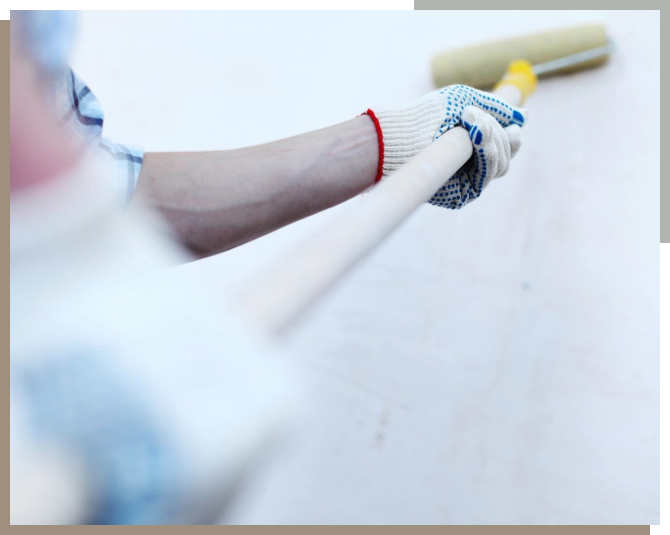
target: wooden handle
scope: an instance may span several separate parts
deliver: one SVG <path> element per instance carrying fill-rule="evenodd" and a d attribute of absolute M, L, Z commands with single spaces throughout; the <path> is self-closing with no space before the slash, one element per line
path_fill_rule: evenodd
<path fill-rule="evenodd" d="M 261 327 L 271 335 L 279 334 L 292 324 L 319 297 L 398 226 L 417 208 L 429 200 L 438 189 L 465 164 L 472 154 L 472 145 L 467 131 L 459 126 L 445 133 L 397 171 L 385 178 L 348 210 L 341 214 L 325 228 L 308 239 L 266 276 L 256 279 L 251 287 L 240 296 L 244 307 Z M 521 101 L 521 94 L 515 86 L 504 85 L 495 93 L 513 105 Z"/>

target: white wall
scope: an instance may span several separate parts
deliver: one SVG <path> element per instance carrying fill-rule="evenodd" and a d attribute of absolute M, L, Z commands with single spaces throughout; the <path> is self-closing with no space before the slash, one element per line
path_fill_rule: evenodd
<path fill-rule="evenodd" d="M 189 13 L 85 12 L 74 67 L 101 99 L 106 111 L 106 133 L 114 139 L 153 151 L 226 149 L 266 142 L 346 120 L 373 106 L 404 103 L 432 89 L 428 58 L 440 49 L 587 21 L 604 21 L 620 49 L 604 69 L 543 81 L 528 103 L 530 114 L 523 147 L 508 176 L 492 185 L 477 202 L 456 213 L 426 205 L 333 292 L 290 338 L 290 360 L 306 373 L 311 388 L 308 442 L 258 487 L 253 506 L 239 517 L 248 521 L 372 523 L 658 523 L 659 514 L 659 72 L 659 13 L 649 12 L 537 12 Z M 178 269 L 174 278 L 205 277 L 220 296 L 335 215 L 340 207 L 219 256 Z"/>

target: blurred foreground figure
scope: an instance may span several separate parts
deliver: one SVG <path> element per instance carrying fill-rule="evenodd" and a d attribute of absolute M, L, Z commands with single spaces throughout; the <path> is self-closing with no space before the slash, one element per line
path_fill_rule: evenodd
<path fill-rule="evenodd" d="M 174 287 L 165 268 L 191 259 L 169 236 L 163 225 L 141 207 L 123 214 L 114 185 L 114 165 L 98 146 L 82 148 L 76 135 L 63 129 L 44 99 L 45 78 L 12 39 L 10 131 L 11 140 L 10 265 L 11 440 L 11 523 L 210 523 L 219 518 L 252 465 L 269 453 L 289 409 L 288 378 L 267 359 L 268 350 L 201 287 Z"/>

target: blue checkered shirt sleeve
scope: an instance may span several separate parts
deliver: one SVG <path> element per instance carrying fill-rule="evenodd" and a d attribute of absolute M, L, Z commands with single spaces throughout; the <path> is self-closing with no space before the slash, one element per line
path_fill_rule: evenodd
<path fill-rule="evenodd" d="M 75 138 L 82 148 L 99 149 L 105 157 L 109 158 L 111 165 L 114 170 L 114 184 L 119 198 L 124 205 L 128 204 L 135 190 L 143 161 L 144 151 L 141 147 L 124 145 L 113 141 L 102 135 L 104 119 L 104 114 L 99 101 L 89 88 L 70 68 L 65 75 L 64 95 L 58 95 L 57 99 L 60 103 L 61 122 L 74 133 Z"/>

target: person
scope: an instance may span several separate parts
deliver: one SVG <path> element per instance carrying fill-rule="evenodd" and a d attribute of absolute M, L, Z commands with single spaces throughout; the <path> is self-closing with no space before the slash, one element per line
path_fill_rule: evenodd
<path fill-rule="evenodd" d="M 264 145 L 228 151 L 153 153 L 111 141 L 103 136 L 104 116 L 100 103 L 87 85 L 67 66 L 76 20 L 74 12 L 34 12 L 11 13 L 11 103 L 10 107 L 11 197 L 11 465 L 12 523 L 201 523 L 215 520 L 241 479 L 291 413 L 293 382 L 267 358 L 271 351 L 227 309 L 216 310 L 203 287 L 174 289 L 160 271 L 166 266 L 225 251 L 356 196 L 384 179 L 449 129 L 461 125 L 469 131 L 475 154 L 429 201 L 436 206 L 458 210 L 479 197 L 493 180 L 504 175 L 520 146 L 520 129 L 526 121 L 526 111 L 508 105 L 489 94 L 466 86 L 450 86 L 430 93 L 406 105 L 383 109 L 372 108 L 342 124 Z M 33 491 L 37 480 L 42 494 Z"/>
<path fill-rule="evenodd" d="M 385 110 L 371 110 L 346 122 L 302 135 L 258 146 L 226 151 L 146 153 L 140 148 L 115 143 L 102 136 L 104 117 L 101 106 L 91 89 L 66 65 L 75 24 L 73 12 L 38 12 L 17 14 L 17 38 L 44 76 L 56 81 L 46 84 L 56 94 L 57 112 L 80 137 L 91 143 L 97 142 L 120 170 L 117 186 L 126 205 L 135 197 L 143 198 L 164 216 L 184 244 L 199 256 L 215 254 L 237 246 L 356 196 L 396 169 L 445 131 L 459 124 L 467 124 L 473 138 L 481 139 L 476 155 L 430 202 L 450 208 L 461 208 L 478 197 L 493 179 L 504 175 L 520 145 L 519 127 L 524 123 L 526 112 L 502 103 L 496 107 L 487 93 L 464 87 L 454 87 L 436 91 L 409 104 Z"/>

